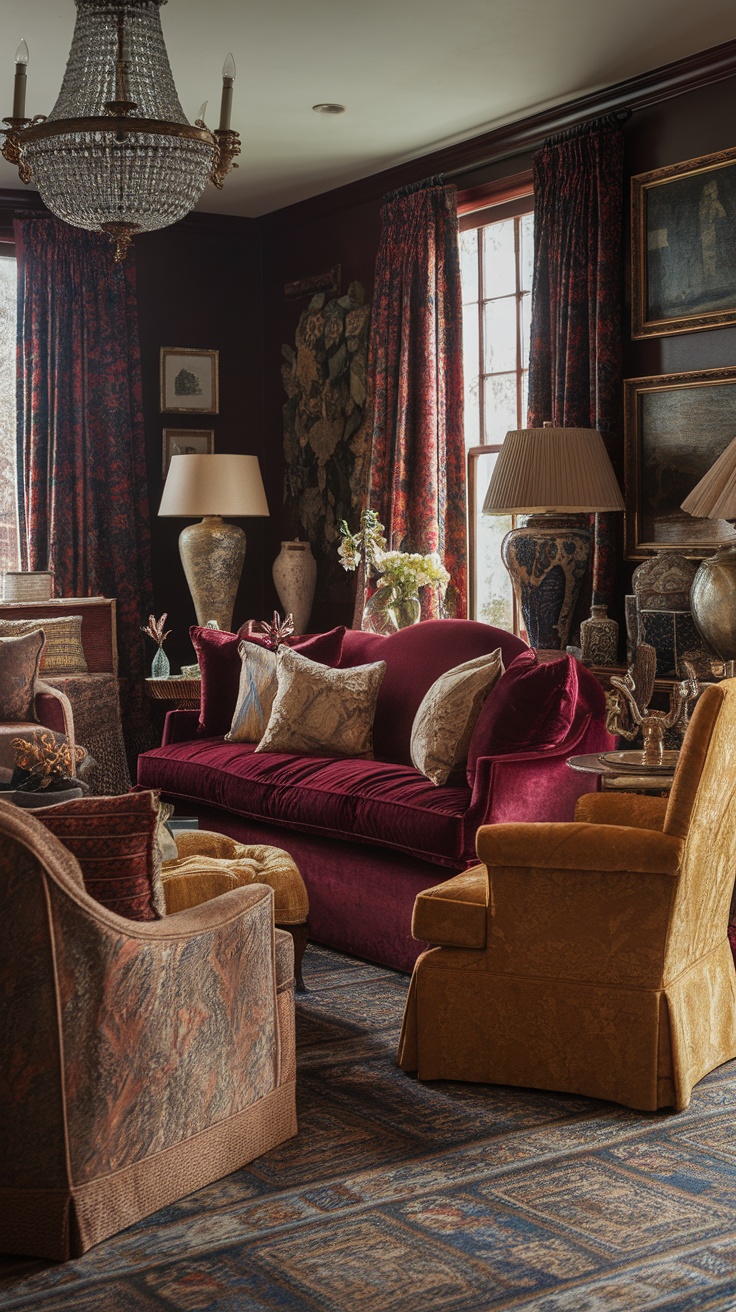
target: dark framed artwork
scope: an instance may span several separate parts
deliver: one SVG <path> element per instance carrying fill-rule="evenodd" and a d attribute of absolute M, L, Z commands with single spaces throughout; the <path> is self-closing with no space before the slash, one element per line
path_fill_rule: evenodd
<path fill-rule="evenodd" d="M 160 348 L 160 408 L 162 412 L 175 413 L 198 413 L 217 414 L 219 409 L 218 382 L 219 351 L 215 350 L 199 350 L 188 348 Z"/>
<path fill-rule="evenodd" d="M 652 551 L 669 548 L 698 559 L 724 543 L 736 542 L 736 534 L 727 521 L 696 518 L 679 509 L 682 502 L 736 435 L 736 367 L 626 380 L 624 384 L 625 397 L 626 557 L 636 559 L 645 558 Z"/>
<path fill-rule="evenodd" d="M 632 332 L 634 338 L 669 335 L 736 323 L 736 147 L 633 177 L 631 186 L 632 252 Z"/>
<path fill-rule="evenodd" d="M 212 454 L 214 450 L 214 430 L 177 429 L 165 428 L 163 432 L 162 463 L 162 476 L 165 481 L 172 455 L 177 454 Z"/>

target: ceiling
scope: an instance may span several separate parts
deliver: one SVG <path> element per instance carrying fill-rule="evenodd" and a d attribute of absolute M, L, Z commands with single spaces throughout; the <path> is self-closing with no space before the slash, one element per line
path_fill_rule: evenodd
<path fill-rule="evenodd" d="M 162 11 L 162 23 L 172 68 L 185 113 L 192 120 L 207 97 L 209 126 L 217 124 L 221 67 L 226 54 L 232 50 L 237 66 L 232 119 L 244 142 L 239 171 L 229 177 L 221 194 L 209 186 L 198 209 L 255 217 L 736 37 L 736 9 L 727 0 L 538 0 L 365 0 L 360 7 L 355 0 L 223 0 L 172 0 Z M 30 48 L 27 107 L 30 114 L 48 112 L 57 96 L 70 44 L 75 11 L 71 0 L 1 0 L 4 66 L 0 110 L 9 113 L 12 99 L 12 53 L 22 37 Z M 338 116 L 313 113 L 313 103 L 342 102 L 348 111 Z M 0 159 L 0 187 L 20 186 L 16 171 Z"/>

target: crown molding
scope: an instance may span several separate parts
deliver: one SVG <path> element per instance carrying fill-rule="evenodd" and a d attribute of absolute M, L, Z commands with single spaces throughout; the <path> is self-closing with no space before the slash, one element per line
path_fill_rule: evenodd
<path fill-rule="evenodd" d="M 574 126 L 592 118 L 621 111 L 634 112 L 736 75 L 736 40 L 732 40 L 482 134 L 265 215 L 258 221 L 266 234 L 319 219 L 337 211 L 374 201 L 386 192 L 436 174 L 451 173 L 453 180 L 464 186 L 473 186 L 473 174 L 503 160 L 539 149 L 547 136 Z"/>

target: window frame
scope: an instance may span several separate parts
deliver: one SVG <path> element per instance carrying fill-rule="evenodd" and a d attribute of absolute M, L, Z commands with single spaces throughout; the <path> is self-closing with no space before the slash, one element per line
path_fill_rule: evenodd
<path fill-rule="evenodd" d="M 471 619 L 476 619 L 477 606 L 476 519 L 477 476 L 480 457 L 499 453 L 503 444 L 485 442 L 485 379 L 493 375 L 482 372 L 484 360 L 484 306 L 489 298 L 484 298 L 482 242 L 478 240 L 478 357 L 481 368 L 479 375 L 479 418 L 480 444 L 466 448 L 467 506 L 466 538 L 468 555 L 468 614 Z M 532 175 L 530 171 L 463 193 L 458 199 L 458 227 L 461 232 L 486 226 L 510 218 L 519 218 L 534 211 Z M 516 368 L 517 418 L 521 413 L 523 394 L 523 369 L 520 364 L 522 343 L 522 301 L 527 294 L 520 286 L 520 224 L 515 224 L 514 241 L 516 269 L 516 289 L 513 294 L 516 302 Z M 512 620 L 514 633 L 521 634 L 520 614 L 515 590 L 512 586 Z M 512 527 L 516 527 L 516 516 L 511 516 Z"/>

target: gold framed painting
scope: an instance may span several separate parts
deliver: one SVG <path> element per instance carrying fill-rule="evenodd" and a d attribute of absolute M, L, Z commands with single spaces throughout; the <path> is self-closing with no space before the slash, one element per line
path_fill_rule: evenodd
<path fill-rule="evenodd" d="M 729 149 L 638 175 L 631 179 L 632 333 L 635 339 L 696 331 L 736 323 L 736 148 Z"/>
<path fill-rule="evenodd" d="M 162 478 L 166 479 L 171 458 L 174 454 L 212 454 L 214 450 L 214 430 L 181 429 L 165 428 L 163 432 L 162 465 Z"/>
<path fill-rule="evenodd" d="M 187 348 L 160 348 L 160 412 L 173 413 L 199 413 L 218 414 L 219 408 L 218 366 L 220 353 L 216 350 L 199 350 Z"/>
<path fill-rule="evenodd" d="M 625 400 L 625 553 L 628 559 L 643 559 L 650 553 L 668 548 L 699 559 L 725 543 L 736 542 L 736 534 L 728 521 L 695 518 L 680 509 L 682 502 L 736 435 L 736 367 L 724 368 L 625 380 L 624 386 Z"/>

